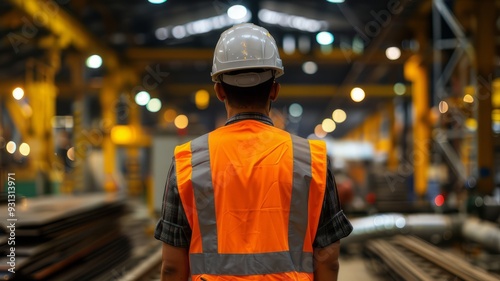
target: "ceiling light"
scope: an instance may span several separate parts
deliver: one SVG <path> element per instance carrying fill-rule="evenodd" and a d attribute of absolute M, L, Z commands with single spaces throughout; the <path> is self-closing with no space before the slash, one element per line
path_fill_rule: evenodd
<path fill-rule="evenodd" d="M 164 40 L 168 38 L 169 37 L 168 30 L 168 29 L 164 27 L 161 27 L 155 30 L 155 37 L 159 40 Z"/>
<path fill-rule="evenodd" d="M 310 18 L 305 18 L 305 17 L 287 14 L 266 9 L 261 9 L 258 13 L 259 20 L 267 24 L 275 25 L 279 25 L 286 28 L 292 28 L 303 31 L 312 32 L 317 32 L 328 28 L 328 22 L 323 20 L 318 20 Z"/>
<path fill-rule="evenodd" d="M 174 123 L 174 125 L 179 129 L 185 129 L 188 125 L 189 121 L 187 116 L 185 115 L 179 115 L 175 118 Z"/>
<path fill-rule="evenodd" d="M 406 86 L 402 83 L 395 83 L 393 88 L 394 92 L 398 95 L 404 95 L 406 92 Z"/>
<path fill-rule="evenodd" d="M 388 49 L 387 47 L 385 54 L 386 52 L 386 57 L 390 60 L 396 60 L 400 58 L 401 54 L 401 50 L 397 47 L 389 47 Z"/>
<path fill-rule="evenodd" d="M 332 3 L 337 3 L 335 4 L 343 3 L 346 1 L 344 0 L 326 0 L 327 2 Z"/>
<path fill-rule="evenodd" d="M 319 33 L 316 36 L 316 41 L 321 45 L 329 45 L 333 43 L 334 42 L 334 38 L 333 34 L 329 32 L 324 31 Z"/>
<path fill-rule="evenodd" d="M 166 2 L 168 0 L 148 0 L 148 2 L 150 2 L 152 4 L 161 4 Z"/>
<path fill-rule="evenodd" d="M 297 103 L 294 103 L 290 105 L 289 110 L 289 114 L 293 117 L 300 117 L 302 114 L 303 113 L 303 109 L 301 105 Z"/>
<path fill-rule="evenodd" d="M 173 37 L 177 39 L 181 39 L 190 36 L 194 35 L 207 33 L 217 29 L 219 29 L 241 23 L 250 21 L 252 16 L 250 12 L 247 12 L 243 18 L 239 19 L 234 19 L 230 18 L 227 14 L 223 14 L 216 16 L 202 19 L 175 26 L 167 26 L 161 27 L 155 30 L 155 35 L 158 40 L 164 40 L 168 38 Z"/>
<path fill-rule="evenodd" d="M 210 96 L 207 90 L 201 89 L 202 90 L 198 90 L 195 94 L 195 104 L 198 109 L 202 110 L 207 108 L 209 104 L 210 98 Z"/>
<path fill-rule="evenodd" d="M 443 114 L 447 112 L 449 108 L 448 103 L 445 101 L 441 101 L 438 105 L 439 112 Z"/>
<path fill-rule="evenodd" d="M 181 25 L 177 25 L 179 26 L 175 26 L 172 30 L 172 34 L 175 38 L 180 39 L 181 39 L 187 36 L 186 27 Z"/>
<path fill-rule="evenodd" d="M 346 112 L 344 110 L 340 109 L 337 109 L 333 111 L 332 116 L 333 121 L 335 121 L 337 123 L 341 123 L 345 121 L 347 117 Z"/>
<path fill-rule="evenodd" d="M 86 63 L 87 67 L 95 69 L 99 68 L 102 64 L 102 58 L 98 55 L 91 55 L 91 56 L 87 58 Z"/>
<path fill-rule="evenodd" d="M 24 90 L 22 88 L 18 87 L 16 87 L 12 92 L 13 97 L 17 100 L 21 100 L 23 98 L 24 94 Z"/>
<path fill-rule="evenodd" d="M 302 69 L 306 74 L 310 74 L 311 75 L 317 72 L 318 67 L 316 63 L 311 61 L 307 61 L 302 65 Z"/>
<path fill-rule="evenodd" d="M 314 134 L 319 138 L 324 138 L 327 134 L 323 129 L 321 124 L 319 124 L 315 127 Z"/>
<path fill-rule="evenodd" d="M 30 146 L 26 143 L 22 143 L 19 147 L 19 152 L 24 156 L 28 156 L 30 153 Z"/>
<path fill-rule="evenodd" d="M 468 94 L 466 94 L 465 96 L 464 94 L 463 100 L 464 102 L 469 103 L 473 103 L 474 101 L 474 97 L 472 95 Z"/>
<path fill-rule="evenodd" d="M 147 110 L 154 113 L 154 112 L 158 112 L 161 108 L 162 105 L 160 100 L 157 98 L 153 98 L 148 102 L 146 106 Z"/>
<path fill-rule="evenodd" d="M 137 93 L 135 97 L 135 101 L 138 105 L 143 106 L 147 105 L 150 100 L 150 95 L 148 92 L 144 91 L 141 91 Z"/>
<path fill-rule="evenodd" d="M 365 94 L 364 90 L 358 87 L 356 87 L 352 89 L 350 95 L 352 100 L 356 102 L 360 102 L 365 98 Z"/>
<path fill-rule="evenodd" d="M 11 141 L 8 141 L 6 145 L 6 149 L 8 153 L 12 154 L 16 151 L 16 147 L 17 147 L 15 142 Z"/>
<path fill-rule="evenodd" d="M 336 125 L 334 121 L 332 119 L 328 118 L 327 118 L 325 119 L 324 119 L 321 125 L 323 130 L 328 133 L 332 132 L 336 129 Z"/>
<path fill-rule="evenodd" d="M 239 5 L 233 5 L 227 10 L 227 14 L 231 19 L 238 20 L 244 18 L 247 14 L 247 9 L 245 6 Z"/>

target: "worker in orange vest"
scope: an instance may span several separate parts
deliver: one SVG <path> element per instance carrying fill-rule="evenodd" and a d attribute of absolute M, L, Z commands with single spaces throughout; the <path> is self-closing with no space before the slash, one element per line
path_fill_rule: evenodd
<path fill-rule="evenodd" d="M 338 272 L 339 240 L 351 233 L 352 227 L 340 207 L 335 182 L 328 163 L 325 142 L 317 140 L 308 140 L 274 127 L 269 115 L 271 102 L 277 99 L 280 86 L 274 79 L 285 73 L 282 64 L 275 41 L 266 29 L 247 23 L 234 26 L 223 32 L 215 48 L 211 74 L 217 98 L 225 104 L 228 120 L 224 126 L 175 148 L 174 157 L 168 174 L 161 217 L 155 231 L 155 237 L 163 242 L 162 280 L 193 280 L 197 281 L 228 280 L 337 280 Z"/>

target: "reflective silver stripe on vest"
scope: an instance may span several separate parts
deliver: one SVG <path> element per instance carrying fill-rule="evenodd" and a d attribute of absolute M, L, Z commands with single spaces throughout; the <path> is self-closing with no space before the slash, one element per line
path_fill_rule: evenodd
<path fill-rule="evenodd" d="M 293 253 L 286 251 L 282 252 L 275 252 L 255 254 L 218 254 L 214 253 L 190 254 L 191 274 L 238 275 L 249 275 L 270 274 L 286 272 L 300 271 L 292 264 L 290 259 L 300 259 L 303 264 L 309 263 L 312 259 L 312 253 Z"/>
<path fill-rule="evenodd" d="M 202 249 L 204 253 L 218 253 L 218 246 L 216 220 L 215 210 L 214 195 L 212 181 L 208 143 L 208 134 L 204 135 L 191 141 L 191 147 L 192 157 L 191 161 L 192 169 L 192 185 L 194 190 L 194 194 L 199 223 L 200 232 L 202 237 Z"/>
<path fill-rule="evenodd" d="M 293 151 L 293 176 L 291 202 L 289 220 L 289 228 L 288 232 L 289 238 L 289 247 L 291 252 L 302 252 L 308 223 L 308 204 L 310 184 L 312 176 L 311 157 L 310 146 L 308 140 L 292 135 Z M 295 266 L 299 271 L 306 272 L 313 272 L 312 259 L 310 263 L 303 264 L 301 258 L 297 259 L 292 259 Z"/>
<path fill-rule="evenodd" d="M 313 273 L 313 260 L 312 253 L 303 253 L 303 248 L 308 222 L 308 208 L 309 186 L 312 177 L 310 148 L 307 140 L 292 135 L 293 155 L 293 178 L 288 235 L 290 251 L 250 254 L 219 254 L 218 249 L 214 194 L 211 174 L 208 143 L 208 134 L 195 139 L 191 142 L 192 162 L 192 183 L 198 216 L 200 232 L 202 239 L 202 247 L 203 253 L 190 254 L 190 264 L 192 274 L 239 275 L 267 274 L 297 271 Z"/>

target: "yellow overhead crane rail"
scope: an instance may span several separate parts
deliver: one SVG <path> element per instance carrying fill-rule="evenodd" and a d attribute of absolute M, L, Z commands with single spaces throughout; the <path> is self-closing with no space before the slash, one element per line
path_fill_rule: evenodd
<path fill-rule="evenodd" d="M 108 48 L 87 31 L 86 28 L 68 14 L 55 2 L 50 0 L 46 1 L 34 0 L 6 0 L 32 18 L 28 23 L 35 27 L 41 27 L 42 25 L 46 28 L 58 38 L 59 46 L 63 48 L 72 45 L 79 50 L 83 52 L 91 52 L 98 53 L 101 57 L 105 58 L 106 64 L 108 69 L 118 69 L 119 65 L 118 57 L 112 49 Z M 25 22 L 24 24 L 29 24 Z"/>

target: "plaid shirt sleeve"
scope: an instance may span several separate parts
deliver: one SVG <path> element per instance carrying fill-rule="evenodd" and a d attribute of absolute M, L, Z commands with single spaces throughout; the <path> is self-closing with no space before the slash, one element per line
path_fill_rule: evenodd
<path fill-rule="evenodd" d="M 338 195 L 334 176 L 330 168 L 330 162 L 328 159 L 327 184 L 324 197 L 322 210 L 315 239 L 313 243 L 313 247 L 318 248 L 323 248 L 347 236 L 352 232 L 353 228 L 351 224 L 345 215 L 341 207 Z"/>
<path fill-rule="evenodd" d="M 191 230 L 181 202 L 178 190 L 175 170 L 175 160 L 173 159 L 168 173 L 164 192 L 161 216 L 156 226 L 154 237 L 159 240 L 174 247 L 188 248 L 190 244 Z"/>

